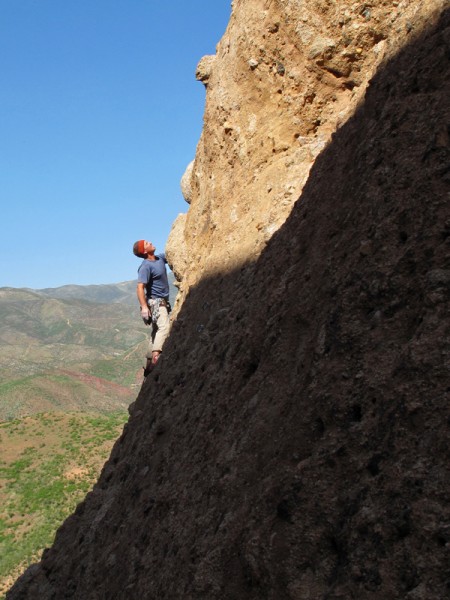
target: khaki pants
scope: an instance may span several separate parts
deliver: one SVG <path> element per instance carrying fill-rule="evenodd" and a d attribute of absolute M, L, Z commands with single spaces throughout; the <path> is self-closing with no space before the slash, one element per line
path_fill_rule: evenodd
<path fill-rule="evenodd" d="M 159 315 L 156 323 L 151 324 L 152 329 L 149 344 L 149 350 L 147 354 L 147 358 L 152 358 L 152 352 L 161 352 L 164 343 L 170 331 L 170 324 L 169 315 L 166 306 L 159 306 Z"/>

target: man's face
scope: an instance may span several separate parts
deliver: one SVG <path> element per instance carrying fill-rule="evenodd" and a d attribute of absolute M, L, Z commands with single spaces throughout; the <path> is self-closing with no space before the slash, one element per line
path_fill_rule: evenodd
<path fill-rule="evenodd" d="M 150 253 L 150 254 L 154 252 L 155 250 L 155 246 L 151 243 L 153 242 L 145 241 L 144 242 L 144 252 L 148 254 Z"/>

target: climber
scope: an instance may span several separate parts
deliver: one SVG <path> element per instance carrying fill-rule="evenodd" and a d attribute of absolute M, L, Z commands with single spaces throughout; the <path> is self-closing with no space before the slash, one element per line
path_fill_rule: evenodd
<path fill-rule="evenodd" d="M 146 325 L 151 325 L 151 333 L 149 341 L 149 348 L 146 365 L 144 369 L 144 378 L 148 375 L 159 359 L 165 341 L 168 335 L 170 328 L 169 314 L 170 310 L 169 295 L 169 286 L 166 269 L 167 260 L 164 253 L 155 254 L 155 247 L 150 241 L 140 240 L 133 245 L 133 252 L 136 256 L 144 259 L 138 270 L 137 296 L 139 301 L 141 317 Z"/>

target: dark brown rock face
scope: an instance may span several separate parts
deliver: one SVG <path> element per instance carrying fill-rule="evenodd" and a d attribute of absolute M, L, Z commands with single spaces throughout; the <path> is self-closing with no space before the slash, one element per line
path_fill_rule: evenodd
<path fill-rule="evenodd" d="M 205 279 L 190 291 L 176 322 L 163 359 L 144 385 L 125 428 L 93 492 L 59 530 L 54 546 L 12 587 L 7 600 L 36 599 L 295 599 L 438 599 L 450 595 L 450 410 L 449 406 L 450 176 L 450 14 L 447 10 L 436 24 L 377 73 L 358 112 L 338 131 L 313 167 L 308 181 L 288 220 L 268 243 L 260 258 L 237 271 Z"/>

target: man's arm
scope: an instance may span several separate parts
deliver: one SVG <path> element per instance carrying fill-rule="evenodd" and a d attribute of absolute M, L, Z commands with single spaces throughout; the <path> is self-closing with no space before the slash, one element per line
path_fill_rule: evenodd
<path fill-rule="evenodd" d="M 137 286 L 137 297 L 142 310 L 147 308 L 147 304 L 145 292 L 145 284 L 143 283 L 138 283 Z"/>
<path fill-rule="evenodd" d="M 139 302 L 140 306 L 141 316 L 145 324 L 148 325 L 150 322 L 150 316 L 149 309 L 147 303 L 145 291 L 145 284 L 141 283 L 137 283 L 137 295 Z"/>

